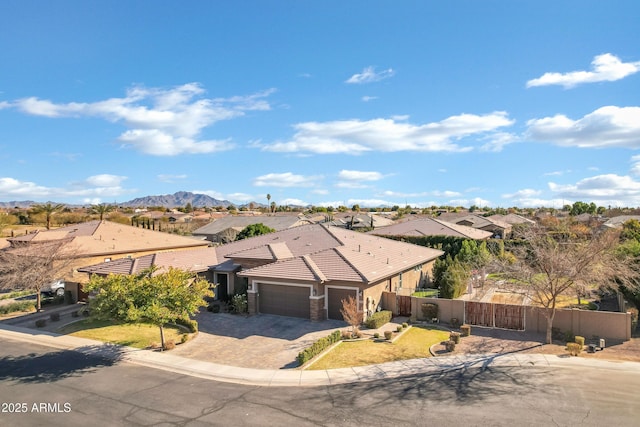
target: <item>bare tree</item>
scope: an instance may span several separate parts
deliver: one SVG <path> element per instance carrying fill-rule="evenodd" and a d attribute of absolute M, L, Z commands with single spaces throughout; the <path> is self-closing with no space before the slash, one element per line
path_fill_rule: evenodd
<path fill-rule="evenodd" d="M 358 311 L 357 306 L 357 300 L 351 296 L 347 296 L 349 298 L 341 300 L 342 304 L 342 308 L 340 310 L 344 320 L 352 327 L 352 336 L 355 336 L 357 333 L 358 327 L 362 322 L 363 316 L 362 312 Z"/>
<path fill-rule="evenodd" d="M 10 289 L 31 290 L 36 292 L 36 310 L 41 311 L 41 292 L 44 287 L 58 279 L 62 278 L 69 272 L 76 257 L 69 248 L 64 248 L 66 241 L 57 241 L 34 244 L 25 244 L 0 251 L 0 289 Z"/>
<path fill-rule="evenodd" d="M 630 264 L 627 260 L 617 256 L 615 250 L 619 241 L 619 233 L 612 231 L 596 234 L 586 238 L 569 233 L 552 233 L 544 227 L 534 227 L 522 231 L 508 248 L 516 260 L 502 265 L 502 270 L 512 281 L 513 286 L 528 294 L 533 303 L 544 308 L 544 314 L 547 320 L 546 343 L 552 343 L 552 329 L 559 297 L 568 295 L 573 297 L 582 286 L 612 287 L 630 275 Z"/>

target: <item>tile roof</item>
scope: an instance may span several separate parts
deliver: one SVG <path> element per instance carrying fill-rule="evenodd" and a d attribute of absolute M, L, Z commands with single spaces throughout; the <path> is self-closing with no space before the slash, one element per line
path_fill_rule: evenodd
<path fill-rule="evenodd" d="M 217 234 L 231 228 L 242 230 L 249 225 L 261 223 L 277 231 L 280 231 L 292 227 L 310 223 L 307 219 L 296 216 L 264 216 L 227 216 L 216 220 L 208 224 L 193 231 L 192 235 L 212 235 Z"/>
<path fill-rule="evenodd" d="M 479 240 L 488 239 L 493 234 L 487 231 L 481 230 L 471 227 L 452 223 L 434 218 L 421 218 L 391 225 L 387 227 L 379 228 L 366 233 L 381 236 L 447 236 L 460 237 Z"/>

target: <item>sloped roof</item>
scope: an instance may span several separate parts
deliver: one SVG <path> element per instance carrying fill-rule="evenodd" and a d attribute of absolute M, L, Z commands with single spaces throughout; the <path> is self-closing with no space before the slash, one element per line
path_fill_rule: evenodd
<path fill-rule="evenodd" d="M 217 234 L 231 228 L 237 229 L 241 230 L 250 225 L 261 223 L 277 231 L 279 231 L 296 226 L 311 223 L 306 219 L 301 219 L 297 216 L 285 215 L 287 216 L 227 216 L 216 220 L 204 226 L 199 228 L 192 232 L 193 235 L 212 235 Z"/>
<path fill-rule="evenodd" d="M 394 224 L 386 227 L 376 229 L 367 233 L 382 236 L 450 236 L 481 240 L 487 239 L 491 237 L 492 233 L 490 232 L 433 218 L 422 218 Z"/>
<path fill-rule="evenodd" d="M 621 215 L 619 216 L 613 217 L 607 220 L 603 225 L 609 227 L 615 228 L 619 228 L 623 226 L 624 223 L 630 220 L 636 220 L 640 221 L 640 215 Z"/>
<path fill-rule="evenodd" d="M 66 251 L 75 252 L 84 257 L 122 253 L 149 251 L 157 251 L 184 248 L 208 246 L 207 242 L 147 229 L 106 221 L 97 220 L 53 230 L 43 231 L 24 236 L 8 239 L 12 242 L 34 243 L 67 240 L 71 242 L 64 247 Z"/>
<path fill-rule="evenodd" d="M 493 225 L 503 229 L 509 229 L 512 227 L 511 224 L 504 222 L 504 221 L 491 219 L 488 217 L 484 217 L 479 215 L 471 214 L 455 218 L 454 223 L 459 224 L 462 222 L 469 222 L 473 224 L 472 227 L 477 228 L 481 228 Z"/>

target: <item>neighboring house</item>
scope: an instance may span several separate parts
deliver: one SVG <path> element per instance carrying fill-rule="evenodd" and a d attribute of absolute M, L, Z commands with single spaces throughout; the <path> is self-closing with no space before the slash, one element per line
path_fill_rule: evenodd
<path fill-rule="evenodd" d="M 342 320 L 341 301 L 349 296 L 355 297 L 365 318 L 379 308 L 383 292 L 422 286 L 430 281 L 434 261 L 442 255 L 442 251 L 334 227 L 315 224 L 301 226 L 201 250 L 184 252 L 173 258 L 168 254 L 158 254 L 156 258 L 146 257 L 135 260 L 112 262 L 81 268 L 80 271 L 92 274 L 120 274 L 135 273 L 152 264 L 162 267 L 177 266 L 198 272 L 204 272 L 204 264 L 209 263 L 208 279 L 216 283 L 216 298 L 225 298 L 237 292 L 248 291 L 249 313 L 264 313 L 320 320 L 329 318 Z M 191 252 L 197 261 L 188 261 Z"/>
<path fill-rule="evenodd" d="M 529 219 L 517 214 L 511 213 L 506 215 L 496 214 L 486 217 L 491 220 L 495 220 L 504 222 L 512 225 L 521 225 L 519 224 L 528 225 L 535 225 L 536 221 Z"/>
<path fill-rule="evenodd" d="M 493 236 L 504 239 L 510 236 L 512 231 L 512 225 L 506 222 L 499 220 L 493 220 L 487 217 L 473 214 L 467 214 L 467 215 L 455 217 L 449 221 L 453 223 L 491 232 Z"/>
<path fill-rule="evenodd" d="M 398 223 L 385 227 L 376 229 L 367 233 L 382 236 L 447 236 L 458 237 L 477 240 L 483 240 L 488 239 L 492 236 L 492 232 L 478 229 L 471 227 L 452 223 L 433 218 L 425 217 Z"/>
<path fill-rule="evenodd" d="M 335 214 L 329 224 L 335 226 L 354 230 L 371 228 L 376 229 L 380 227 L 388 226 L 394 223 L 392 219 L 380 216 L 380 215 L 368 213 L 355 213 L 351 214 L 345 213 L 338 213 L 340 214 Z"/>
<path fill-rule="evenodd" d="M 635 220 L 640 221 L 640 215 L 622 215 L 613 217 L 608 220 L 602 225 L 609 228 L 622 228 L 624 223 L 630 220 Z"/>
<path fill-rule="evenodd" d="M 245 228 L 250 225 L 261 223 L 277 231 L 312 223 L 308 219 L 294 215 L 283 215 L 281 216 L 227 216 L 216 220 L 192 232 L 193 236 L 204 238 L 208 241 L 216 243 L 228 243 L 234 241 L 239 233 Z"/>
<path fill-rule="evenodd" d="M 74 299 L 82 299 L 86 296 L 81 292 L 80 284 L 86 282 L 86 276 L 77 274 L 72 268 L 123 258 L 132 258 L 160 252 L 182 250 L 208 246 L 207 242 L 112 222 L 97 220 L 61 228 L 37 232 L 7 239 L 12 246 L 6 250 L 23 251 L 28 254 L 37 249 L 37 244 L 44 244 L 61 241 L 65 243 L 63 249 L 69 256 L 75 258 L 64 278 L 67 285 L 66 290 L 71 291 Z"/>

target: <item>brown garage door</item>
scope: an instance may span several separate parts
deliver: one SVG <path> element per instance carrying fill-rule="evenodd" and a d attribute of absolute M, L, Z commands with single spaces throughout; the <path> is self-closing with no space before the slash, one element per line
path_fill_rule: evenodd
<path fill-rule="evenodd" d="M 356 292 L 355 290 L 328 288 L 328 294 L 327 298 L 328 306 L 328 311 L 327 315 L 329 319 L 342 320 L 344 319 L 340 311 L 342 307 L 342 300 L 345 299 L 346 300 L 350 295 L 352 298 L 356 298 Z"/>
<path fill-rule="evenodd" d="M 265 284 L 261 283 L 259 286 L 259 312 L 261 313 L 304 318 L 310 318 L 310 302 L 309 297 L 311 288 L 305 287 Z"/>

